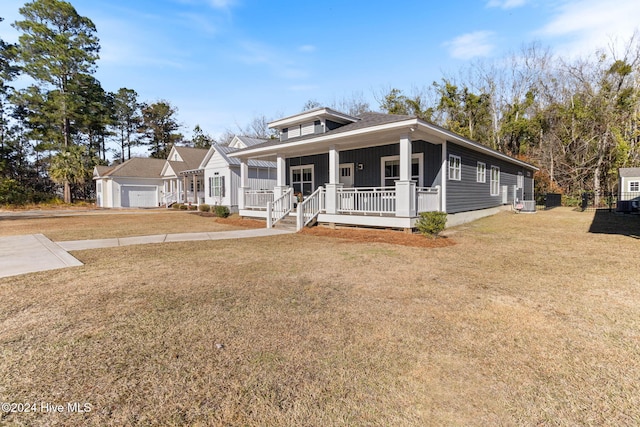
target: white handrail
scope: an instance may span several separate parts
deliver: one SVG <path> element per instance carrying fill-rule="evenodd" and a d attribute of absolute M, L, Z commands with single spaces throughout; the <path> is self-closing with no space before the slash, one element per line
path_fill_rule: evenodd
<path fill-rule="evenodd" d="M 319 187 L 312 194 L 306 197 L 303 201 L 298 203 L 296 215 L 297 216 L 296 227 L 296 231 L 299 231 L 311 222 L 320 212 L 323 208 L 324 202 L 324 187 Z"/>
<path fill-rule="evenodd" d="M 289 188 L 278 198 L 273 201 L 267 203 L 267 228 L 271 228 L 279 221 L 286 216 L 291 212 L 293 205 L 293 189 Z"/>

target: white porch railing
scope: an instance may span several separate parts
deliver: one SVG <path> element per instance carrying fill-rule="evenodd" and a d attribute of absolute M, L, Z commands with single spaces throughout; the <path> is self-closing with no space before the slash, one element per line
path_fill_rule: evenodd
<path fill-rule="evenodd" d="M 434 187 L 420 187 L 416 189 L 417 197 L 417 212 L 419 213 L 423 212 L 440 211 L 440 197 L 439 186 Z"/>
<path fill-rule="evenodd" d="M 173 192 L 169 192 L 171 193 L 165 193 L 163 197 L 163 203 L 167 208 L 171 206 L 173 204 L 177 202 L 177 193 Z"/>
<path fill-rule="evenodd" d="M 324 187 L 318 187 L 318 189 L 302 201 L 297 204 L 296 213 L 297 219 L 296 226 L 296 230 L 299 231 L 313 220 L 324 208 L 324 202 L 325 198 Z"/>
<path fill-rule="evenodd" d="M 374 187 L 372 188 L 343 188 L 337 190 L 337 210 L 339 213 L 356 214 L 376 214 L 380 215 L 387 214 L 395 214 L 396 206 L 396 191 L 394 187 Z"/>
<path fill-rule="evenodd" d="M 272 202 L 267 202 L 267 228 L 272 228 L 276 223 L 289 214 L 293 207 L 293 189 L 289 187 L 280 197 L 276 199 Z"/>
<path fill-rule="evenodd" d="M 269 202 L 274 202 L 274 194 L 273 190 L 247 190 L 244 195 L 245 199 L 245 208 L 250 209 L 262 209 L 264 210 Z"/>

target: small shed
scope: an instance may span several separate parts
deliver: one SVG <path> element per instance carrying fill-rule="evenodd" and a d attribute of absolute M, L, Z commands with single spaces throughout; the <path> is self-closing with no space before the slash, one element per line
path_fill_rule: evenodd
<path fill-rule="evenodd" d="M 619 168 L 618 194 L 617 212 L 640 212 L 640 167 L 636 167 L 634 168 Z"/>

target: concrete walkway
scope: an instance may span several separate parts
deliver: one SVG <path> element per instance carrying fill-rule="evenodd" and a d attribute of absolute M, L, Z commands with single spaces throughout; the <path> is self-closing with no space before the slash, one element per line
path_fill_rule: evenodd
<path fill-rule="evenodd" d="M 293 233 L 289 230 L 263 228 L 218 232 L 167 234 L 106 239 L 53 242 L 41 234 L 0 237 L 0 278 L 35 272 L 84 265 L 66 251 L 71 251 L 143 244 L 171 242 L 234 239 L 270 236 Z"/>

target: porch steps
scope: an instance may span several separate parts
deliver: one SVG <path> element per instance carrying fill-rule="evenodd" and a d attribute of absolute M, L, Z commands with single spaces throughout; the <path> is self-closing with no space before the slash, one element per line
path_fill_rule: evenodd
<path fill-rule="evenodd" d="M 294 216 L 289 215 L 283 218 L 275 224 L 274 228 L 284 230 L 291 230 L 295 232 L 297 226 L 296 221 L 296 217 Z"/>

